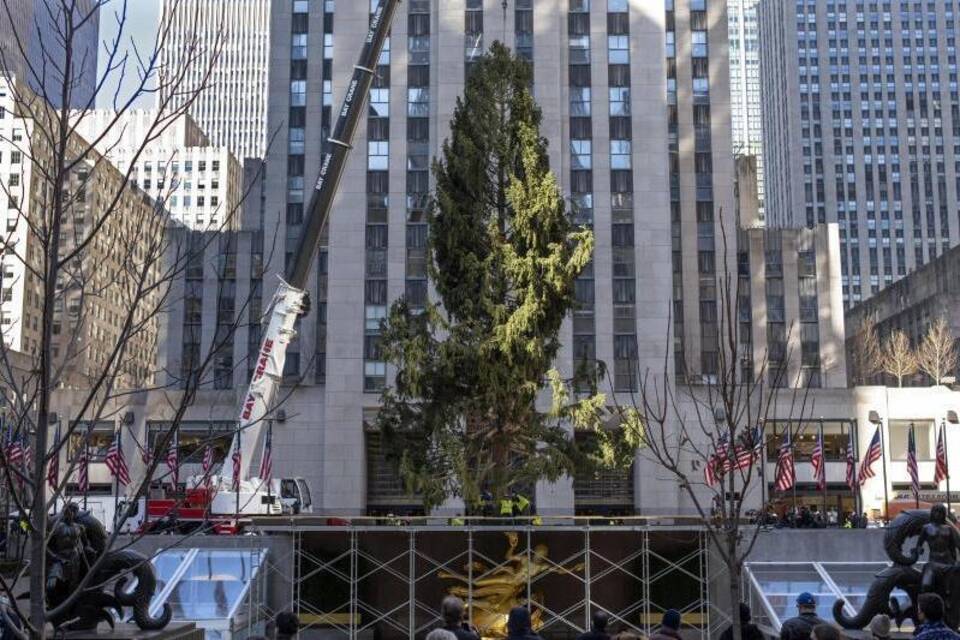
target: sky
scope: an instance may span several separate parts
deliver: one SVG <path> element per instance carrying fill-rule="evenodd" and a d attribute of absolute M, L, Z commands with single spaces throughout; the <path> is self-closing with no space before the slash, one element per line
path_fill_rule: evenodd
<path fill-rule="evenodd" d="M 161 0 L 109 0 L 101 10 L 100 21 L 99 77 L 105 72 L 105 63 L 104 42 L 112 42 L 118 31 L 118 15 L 126 1 L 127 18 L 124 26 L 122 47 L 129 52 L 132 60 L 132 42 L 142 53 L 152 50 L 159 18 Z M 113 72 L 98 97 L 98 107 L 109 108 L 112 104 L 114 93 L 120 80 L 120 74 L 118 70 Z M 129 98 L 137 81 L 134 62 L 128 69 L 118 97 L 122 100 Z M 141 96 L 136 106 L 146 108 L 153 106 L 153 95 Z"/>

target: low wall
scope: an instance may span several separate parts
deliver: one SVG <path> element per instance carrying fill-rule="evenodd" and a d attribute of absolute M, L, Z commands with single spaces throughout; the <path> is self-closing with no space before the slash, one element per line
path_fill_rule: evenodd
<path fill-rule="evenodd" d="M 749 560 L 771 562 L 780 561 L 863 562 L 888 561 L 883 548 L 884 529 L 817 529 L 809 530 L 781 529 L 765 530 L 760 532 Z"/>

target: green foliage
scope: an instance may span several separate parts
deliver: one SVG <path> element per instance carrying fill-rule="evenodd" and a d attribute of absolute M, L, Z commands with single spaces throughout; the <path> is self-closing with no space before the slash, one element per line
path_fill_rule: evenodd
<path fill-rule="evenodd" d="M 555 480 L 580 468 L 629 465 L 639 439 L 638 430 L 608 432 L 606 400 L 602 393 L 572 401 L 565 381 L 551 368 L 561 345 L 558 336 L 563 320 L 574 307 L 574 280 L 588 266 L 593 250 L 593 232 L 572 226 L 547 157 L 547 141 L 538 133 L 542 114 L 531 97 L 529 67 L 498 43 L 476 64 L 452 119 L 451 134 L 434 166 L 437 186 L 429 218 L 429 275 L 441 303 L 414 310 L 404 299 L 393 305 L 383 327 L 381 344 L 385 359 L 397 368 L 395 384 L 384 391 L 378 423 L 410 489 L 421 494 L 428 509 L 455 495 L 476 508 L 484 490 L 498 497 L 542 479 Z M 571 426 L 598 434 L 579 447 L 568 430 Z M 550 411 L 538 411 L 535 402 L 540 395 L 553 395 Z"/>

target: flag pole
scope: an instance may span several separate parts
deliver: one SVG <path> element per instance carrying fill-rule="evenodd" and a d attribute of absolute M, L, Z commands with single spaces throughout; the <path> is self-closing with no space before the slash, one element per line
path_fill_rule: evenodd
<path fill-rule="evenodd" d="M 114 513 L 113 530 L 115 534 L 116 532 L 119 520 L 119 468 L 118 472 L 114 474 Z M 117 422 L 116 441 L 118 454 L 122 456 L 122 423 L 119 418 Z"/>
<path fill-rule="evenodd" d="M 56 465 L 57 472 L 57 476 L 59 476 L 59 448 L 61 435 L 61 422 L 58 415 L 54 448 L 55 449 L 56 463 L 53 458 L 48 462 L 48 465 Z M 56 496 L 54 494 L 53 507 L 53 515 L 57 516 L 57 505 Z M 56 494 L 57 488 L 56 484 L 59 484 L 59 477 L 55 477 L 54 480 L 54 486 L 50 489 Z"/>
<path fill-rule="evenodd" d="M 949 463 L 947 457 L 947 453 L 949 450 L 947 444 L 946 420 L 944 419 L 941 424 L 941 435 L 943 443 L 944 455 L 944 460 L 946 475 L 945 479 L 946 481 L 946 491 L 947 497 L 946 502 L 948 515 L 952 513 L 952 508 L 950 488 L 950 482 Z"/>
<path fill-rule="evenodd" d="M 887 470 L 887 451 L 883 429 L 884 423 L 881 417 L 877 425 L 881 447 L 881 456 L 883 476 L 884 500 L 884 520 L 885 524 L 889 524 L 889 496 Z"/>
<path fill-rule="evenodd" d="M 824 437 L 824 421 L 822 415 L 819 422 L 819 441 L 822 469 L 820 473 L 823 480 L 821 489 L 822 495 L 822 516 L 825 527 L 829 524 L 827 520 L 827 491 L 826 468 L 826 455 Z"/>
<path fill-rule="evenodd" d="M 85 474 L 90 474 L 89 473 L 88 442 L 90 431 L 93 427 L 88 426 L 87 431 L 84 435 L 83 442 L 83 461 Z M 83 510 L 87 512 L 87 502 L 89 482 L 89 476 L 87 475 L 87 479 L 84 484 L 83 491 Z"/>
<path fill-rule="evenodd" d="M 272 498 L 271 487 L 272 481 L 272 478 L 262 479 L 261 480 L 266 482 L 267 486 L 267 494 L 269 503 L 272 504 Z M 271 449 L 272 449 L 272 437 L 273 421 L 271 418 L 268 422 L 268 441 L 270 444 Z M 270 454 L 272 457 L 272 450 L 271 450 Z M 272 468 L 272 461 L 271 466 Z"/>
<path fill-rule="evenodd" d="M 235 469 L 234 478 L 233 480 L 235 488 L 235 511 L 237 526 L 239 526 L 240 498 L 240 486 L 239 469 Z M 239 423 L 238 422 L 237 431 L 237 449 L 234 455 L 238 455 L 241 450 L 241 432 Z M 230 464 L 234 464 L 232 460 Z"/>
<path fill-rule="evenodd" d="M 792 493 L 793 509 L 795 519 L 799 515 L 798 510 L 796 480 L 796 461 L 794 444 L 792 438 L 793 434 L 792 429 L 792 422 L 788 421 L 787 426 L 787 435 L 794 466 L 794 475 L 791 489 Z"/>
<path fill-rule="evenodd" d="M 918 453 L 917 448 L 915 426 L 913 422 L 910 423 L 910 435 L 913 445 L 914 464 L 918 465 L 917 456 Z M 913 491 L 915 499 L 915 508 L 919 509 L 920 505 L 919 496 L 919 483 L 911 487 Z"/>
<path fill-rule="evenodd" d="M 767 483 L 766 474 L 767 452 L 765 438 L 765 423 L 761 419 L 759 431 L 759 444 L 755 443 L 755 446 L 760 446 L 760 467 L 761 489 L 761 499 L 762 503 L 761 516 L 761 520 L 762 524 L 766 524 L 766 520 L 768 508 Z"/>
<path fill-rule="evenodd" d="M 4 459 L 7 464 L 9 463 L 8 454 L 9 451 L 7 434 L 9 426 L 5 413 L 0 416 L 0 428 L 2 428 L 2 432 L 0 436 L 4 439 L 3 443 L 4 451 Z M 9 487 L 6 487 L 5 495 L 4 518 L 4 532 L 9 540 L 9 527 L 10 505 L 10 500 L 12 489 L 12 482 Z"/>

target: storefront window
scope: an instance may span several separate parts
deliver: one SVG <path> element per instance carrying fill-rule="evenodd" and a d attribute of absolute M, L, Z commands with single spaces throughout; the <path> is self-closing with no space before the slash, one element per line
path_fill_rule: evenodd
<path fill-rule="evenodd" d="M 793 439 L 795 461 L 809 461 L 815 446 L 821 423 L 818 419 L 814 421 L 771 421 L 766 424 L 765 433 L 767 444 L 767 456 L 769 461 L 774 462 L 778 459 L 779 448 L 782 444 L 786 428 L 790 426 Z M 824 444 L 826 461 L 845 461 L 849 435 L 853 422 L 848 420 L 823 420 Z"/>

